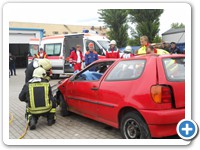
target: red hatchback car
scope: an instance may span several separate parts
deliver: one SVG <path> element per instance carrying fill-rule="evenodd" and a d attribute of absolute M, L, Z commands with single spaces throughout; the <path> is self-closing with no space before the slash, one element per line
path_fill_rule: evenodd
<path fill-rule="evenodd" d="M 63 116 L 68 115 L 69 111 L 73 112 L 120 129 L 123 138 L 131 139 L 158 138 L 169 136 L 177 134 L 176 130 L 176 126 L 180 120 L 184 119 L 185 113 L 185 55 L 178 55 L 151 55 L 135 56 L 134 58 L 126 59 L 117 59 L 119 60 L 110 59 L 98 60 L 77 74 L 74 75 L 69 78 L 62 81 L 58 87 L 57 98 L 60 104 L 61 109 L 61 113 Z"/>

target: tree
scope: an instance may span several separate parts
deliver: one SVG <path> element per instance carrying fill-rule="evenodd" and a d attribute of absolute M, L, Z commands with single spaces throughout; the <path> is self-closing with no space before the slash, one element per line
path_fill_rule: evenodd
<path fill-rule="evenodd" d="M 152 42 L 155 43 L 161 43 L 162 41 L 161 37 L 158 35 L 156 35 Z"/>
<path fill-rule="evenodd" d="M 118 48 L 119 47 L 125 47 L 127 45 L 128 39 L 128 33 L 127 14 L 128 16 L 127 10 L 123 9 L 102 9 L 97 12 L 100 14 L 99 21 L 100 21 L 104 22 L 105 26 L 109 28 L 108 35 L 109 39 L 114 40 L 116 40 Z"/>
<path fill-rule="evenodd" d="M 159 17 L 160 17 L 164 10 L 162 9 L 135 9 L 131 10 L 128 10 L 128 12 L 130 15 L 130 21 L 136 25 L 136 27 L 134 31 L 135 32 L 134 37 L 137 39 L 143 35 L 144 35 L 148 36 L 149 40 L 149 42 L 152 42 L 155 37 L 158 33 L 160 29 L 159 30 L 160 22 Z"/>
<path fill-rule="evenodd" d="M 171 28 L 176 29 L 181 28 L 185 28 L 185 25 L 182 23 L 178 24 L 180 23 L 172 23 L 171 26 Z"/>

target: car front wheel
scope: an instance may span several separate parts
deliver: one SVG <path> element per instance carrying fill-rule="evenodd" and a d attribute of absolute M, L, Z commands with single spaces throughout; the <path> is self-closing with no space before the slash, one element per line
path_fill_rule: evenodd
<path fill-rule="evenodd" d="M 151 138 L 149 130 L 147 125 L 143 119 L 138 112 L 132 111 L 133 112 L 129 112 L 122 117 L 121 121 L 120 130 L 123 138 L 128 139 L 146 139 Z"/>
<path fill-rule="evenodd" d="M 69 115 L 70 113 L 67 109 L 67 105 L 62 95 L 60 93 L 59 97 L 60 107 L 61 116 L 63 116 L 64 117 Z"/>

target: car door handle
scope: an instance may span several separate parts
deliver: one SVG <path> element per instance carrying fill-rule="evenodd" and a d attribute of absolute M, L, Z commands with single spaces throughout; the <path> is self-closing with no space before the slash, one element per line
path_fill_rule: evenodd
<path fill-rule="evenodd" d="M 91 90 L 97 90 L 100 89 L 96 87 L 92 87 Z"/>

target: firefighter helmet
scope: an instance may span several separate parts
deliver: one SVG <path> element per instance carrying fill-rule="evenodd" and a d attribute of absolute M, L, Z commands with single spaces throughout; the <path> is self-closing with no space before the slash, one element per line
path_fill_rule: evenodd
<path fill-rule="evenodd" d="M 33 73 L 33 77 L 44 78 L 46 76 L 46 72 L 45 69 L 41 68 L 43 67 L 39 67 L 35 69 Z"/>
<path fill-rule="evenodd" d="M 131 46 L 126 46 L 125 50 L 124 51 L 124 52 L 131 53 L 132 51 L 132 50 Z"/>
<path fill-rule="evenodd" d="M 46 71 L 52 68 L 51 62 L 47 59 L 45 58 L 41 59 L 39 59 L 38 63 L 40 67 L 44 68 Z"/>

